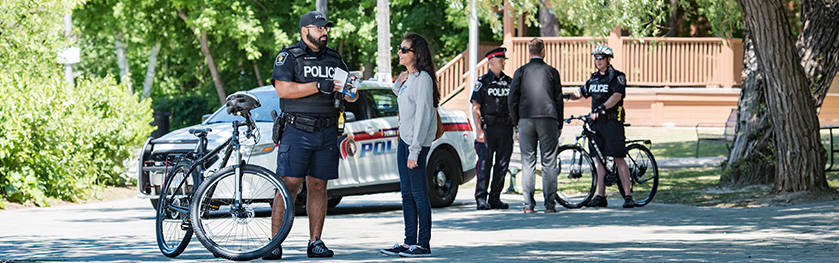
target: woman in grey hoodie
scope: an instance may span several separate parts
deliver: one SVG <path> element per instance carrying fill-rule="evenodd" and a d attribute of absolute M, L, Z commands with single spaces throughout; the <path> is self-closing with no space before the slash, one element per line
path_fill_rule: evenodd
<path fill-rule="evenodd" d="M 380 250 L 384 254 L 408 257 L 424 257 L 431 256 L 430 244 L 431 224 L 431 206 L 428 198 L 426 174 L 426 160 L 437 130 L 436 113 L 440 98 L 440 94 L 436 76 L 436 69 L 432 61 L 433 55 L 431 47 L 422 36 L 409 32 L 397 48 L 397 54 L 399 58 L 399 64 L 404 65 L 407 70 L 401 73 L 394 84 L 393 91 L 398 97 L 398 101 L 400 117 L 399 128 L 399 143 L 397 152 L 405 229 L 405 238 L 403 244 L 396 244 L 391 248 Z"/>

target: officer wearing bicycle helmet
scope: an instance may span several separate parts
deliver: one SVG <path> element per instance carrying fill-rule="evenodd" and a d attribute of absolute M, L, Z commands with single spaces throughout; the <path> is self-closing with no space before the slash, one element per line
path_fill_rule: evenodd
<path fill-rule="evenodd" d="M 500 197 L 513 149 L 513 121 L 509 114 L 507 99 L 510 89 L 511 78 L 503 73 L 507 58 L 505 54 L 506 48 L 500 47 L 489 51 L 485 55 L 490 66 L 489 72 L 478 78 L 471 97 L 472 113 L 476 128 L 476 134 L 475 147 L 478 157 L 476 191 L 475 196 L 478 210 L 499 209 L 508 209 L 509 205 L 501 201 Z M 493 170 L 491 178 L 489 172 Z"/>
<path fill-rule="evenodd" d="M 614 55 L 612 49 L 605 45 L 598 45 L 592 53 L 596 70 L 587 82 L 576 91 L 570 95 L 570 101 L 582 98 L 591 98 L 591 106 L 592 110 L 591 117 L 593 121 L 589 126 L 600 135 L 593 138 L 595 142 L 605 157 L 613 157 L 620 179 L 624 189 L 630 189 L 629 171 L 625 158 L 626 154 L 624 122 L 625 114 L 623 103 L 625 96 L 626 78 L 624 73 L 615 69 L 610 63 Z M 607 207 L 607 202 L 605 195 L 605 170 L 603 166 L 603 160 L 597 159 L 597 184 L 597 196 L 584 206 L 591 207 Z M 632 208 L 636 206 L 630 192 L 625 194 L 623 208 Z M 594 158 L 596 157 L 594 149 L 588 150 Z"/>
<path fill-rule="evenodd" d="M 307 210 L 310 234 L 307 252 L 308 257 L 332 257 L 333 253 L 320 239 L 323 229 L 327 204 L 326 181 L 338 178 L 339 155 L 337 142 L 339 117 L 343 100 L 352 102 L 358 99 L 341 95 L 341 87 L 332 79 L 336 69 L 349 70 L 337 51 L 327 47 L 329 30 L 335 25 L 322 14 L 312 10 L 301 17 L 299 23 L 301 39 L 297 44 L 283 48 L 279 53 L 273 64 L 274 68 L 271 81 L 280 99 L 280 104 L 286 123 L 278 148 L 277 175 L 281 177 L 294 197 L 305 180 L 307 189 Z M 274 209 L 272 213 L 272 231 L 278 231 L 283 219 L 282 209 Z M 281 259 L 283 249 L 279 247 L 264 255 L 262 259 Z M 274 202 L 281 202 L 282 198 L 277 197 Z M 278 203 L 274 208 L 281 207 Z"/>

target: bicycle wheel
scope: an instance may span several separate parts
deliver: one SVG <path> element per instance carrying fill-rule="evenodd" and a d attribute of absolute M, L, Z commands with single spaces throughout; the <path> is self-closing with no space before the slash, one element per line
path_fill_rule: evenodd
<path fill-rule="evenodd" d="M 591 158 L 580 146 L 572 145 L 563 145 L 558 149 L 557 160 L 558 169 L 557 184 L 557 202 L 561 205 L 567 208 L 580 208 L 594 196 L 596 188 L 596 170 Z"/>
<path fill-rule="evenodd" d="M 635 200 L 637 206 L 643 206 L 651 202 L 656 194 L 659 177 L 657 165 L 652 154 L 645 146 L 638 144 L 632 144 L 627 147 L 627 156 L 626 161 L 630 172 L 632 196 Z M 622 187 L 619 182 L 619 187 Z"/>
<path fill-rule="evenodd" d="M 236 202 L 235 193 L 236 167 L 232 166 L 223 169 L 204 181 L 197 190 L 191 209 L 191 218 L 196 236 L 201 243 L 216 256 L 232 260 L 249 260 L 257 258 L 279 245 L 287 236 L 291 229 L 294 216 L 294 205 L 288 188 L 274 173 L 262 167 L 247 164 L 240 167 L 242 174 L 240 183 L 241 203 Z M 283 198 L 282 207 L 273 207 L 283 212 L 285 219 L 276 235 L 272 235 L 272 223 L 271 213 L 273 200 L 278 195 Z"/>
<path fill-rule="evenodd" d="M 182 253 L 187 246 L 193 234 L 189 221 L 189 215 L 190 203 L 192 199 L 191 190 L 195 172 L 191 174 L 186 174 L 191 166 L 189 162 L 180 162 L 175 167 L 167 176 L 165 180 L 164 186 L 161 190 L 158 200 L 156 219 L 156 233 L 157 243 L 161 252 L 168 257 L 176 257 Z"/>

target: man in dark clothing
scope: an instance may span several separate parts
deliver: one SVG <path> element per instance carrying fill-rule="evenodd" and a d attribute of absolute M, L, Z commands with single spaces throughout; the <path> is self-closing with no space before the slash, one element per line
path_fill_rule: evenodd
<path fill-rule="evenodd" d="M 613 68 L 610 62 L 613 55 L 612 49 L 604 45 L 598 45 L 592 53 L 597 71 L 592 74 L 590 79 L 577 91 L 570 95 L 571 101 L 584 97 L 592 97 L 591 129 L 601 135 L 593 138 L 603 154 L 608 157 L 613 157 L 623 188 L 630 190 L 629 171 L 625 158 L 626 154 L 624 122 L 625 114 L 623 103 L 625 95 L 626 81 L 625 74 Z M 597 159 L 597 196 L 584 206 L 591 207 L 607 207 L 607 202 L 605 195 L 605 170 L 603 166 L 603 160 Z M 636 205 L 629 190 L 624 198 L 623 208 L 632 208 Z M 592 148 L 590 154 L 596 157 Z"/>
<path fill-rule="evenodd" d="M 476 191 L 475 196 L 478 210 L 497 209 L 509 209 L 508 204 L 501 202 L 500 197 L 513 148 L 513 122 L 509 115 L 507 100 L 512 79 L 502 72 L 505 66 L 507 57 L 505 56 L 506 48 L 501 47 L 491 50 L 485 54 L 490 66 L 490 71 L 478 79 L 471 97 L 472 113 L 476 128 L 476 137 L 475 146 L 478 157 Z M 492 168 L 492 181 L 490 185 L 490 172 Z M 489 202 L 486 201 L 489 195 Z"/>
<path fill-rule="evenodd" d="M 277 175 L 281 177 L 295 198 L 301 184 L 306 181 L 307 193 L 306 209 L 309 221 L 310 237 L 307 252 L 308 257 L 333 257 L 333 251 L 327 248 L 321 238 L 326 214 L 327 200 L 326 186 L 328 180 L 338 179 L 338 123 L 341 112 L 342 100 L 355 101 L 356 98 L 341 95 L 340 88 L 333 79 L 336 68 L 349 71 L 338 52 L 327 47 L 329 29 L 335 25 L 330 22 L 320 13 L 313 11 L 302 16 L 299 23 L 301 41 L 294 45 L 283 48 L 274 62 L 274 69 L 271 81 L 280 99 L 280 105 L 286 124 L 278 148 Z M 272 230 L 276 233 L 283 221 L 282 198 L 277 195 L 272 213 Z M 262 259 L 281 259 L 282 250 L 279 246 Z"/>
<path fill-rule="evenodd" d="M 535 189 L 535 182 L 536 148 L 538 143 L 541 155 L 543 194 L 545 201 L 546 214 L 556 212 L 555 204 L 557 181 L 557 162 L 556 158 L 558 142 L 558 138 L 561 133 L 563 113 L 562 87 L 560 81 L 560 77 L 557 70 L 543 61 L 544 54 L 544 44 L 541 39 L 535 38 L 528 43 L 529 52 L 532 57 L 530 62 L 517 69 L 514 75 L 508 100 L 510 114 L 513 120 L 517 125 L 521 154 L 523 175 L 522 179 L 524 203 L 523 213 L 533 213 L 535 205 L 534 193 Z"/>

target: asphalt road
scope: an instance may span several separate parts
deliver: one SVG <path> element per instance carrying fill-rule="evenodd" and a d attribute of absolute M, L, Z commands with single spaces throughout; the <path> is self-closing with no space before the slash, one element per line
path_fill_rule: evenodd
<path fill-rule="evenodd" d="M 703 262 L 829 262 L 839 260 L 839 201 L 786 207 L 730 208 L 691 207 L 679 205 L 651 204 L 642 208 L 622 209 L 620 200 L 611 200 L 608 208 L 564 210 L 554 214 L 543 214 L 544 207 L 537 206 L 536 214 L 522 214 L 520 195 L 503 195 L 503 200 L 512 204 L 509 210 L 476 211 L 472 198 L 473 189 L 463 187 L 453 207 L 433 209 L 432 258 L 408 259 L 382 255 L 377 251 L 402 241 L 403 222 L 398 193 L 347 197 L 337 208 L 330 210 L 323 239 L 337 254 L 333 259 L 311 260 L 305 254 L 308 224 L 306 217 L 298 217 L 289 238 L 284 242 L 284 259 L 302 262 L 392 262 L 396 261 L 457 262 L 570 261 L 657 262 L 672 261 Z M 35 208 L 0 211 L 0 261 L 123 262 L 223 262 L 228 260 L 214 258 L 194 237 L 184 254 L 174 259 L 165 258 L 158 250 L 154 234 L 154 212 L 147 200 L 126 199 L 117 201 L 43 208 Z"/>

